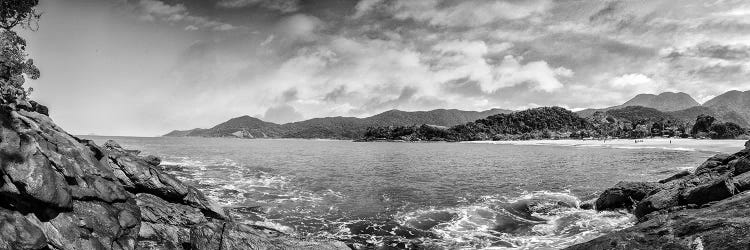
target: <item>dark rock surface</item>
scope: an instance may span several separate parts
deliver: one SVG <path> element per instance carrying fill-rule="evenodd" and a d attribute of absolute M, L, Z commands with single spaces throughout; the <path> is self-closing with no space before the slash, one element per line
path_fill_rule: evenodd
<path fill-rule="evenodd" d="M 636 225 L 627 229 L 600 237 L 591 241 L 572 246 L 567 249 L 750 249 L 750 191 L 750 147 L 733 154 L 719 154 L 712 157 L 698 167 L 694 173 L 681 173 L 655 184 L 657 188 L 648 193 L 642 200 L 636 201 L 633 213 L 639 221 Z M 622 188 L 622 184 L 616 186 L 604 192 L 598 199 L 613 199 L 621 197 L 611 195 Z"/>
<path fill-rule="evenodd" d="M 219 249 L 213 246 L 225 246 L 221 249 L 280 249 L 285 248 L 308 249 L 349 249 L 340 242 L 316 241 L 295 238 L 263 227 L 251 227 L 232 222 L 221 208 L 195 188 L 187 185 L 159 169 L 160 160 L 154 156 L 141 157 L 111 141 L 99 146 L 92 142 L 74 137 L 55 125 L 47 115 L 47 108 L 37 103 L 32 102 L 22 105 L 0 107 L 0 249 Z M 192 235 L 209 235 L 218 237 L 203 239 Z"/>
<path fill-rule="evenodd" d="M 640 182 L 620 182 L 614 187 L 604 191 L 595 202 L 595 209 L 599 211 L 621 209 L 632 209 L 633 205 L 644 198 L 649 194 L 660 187 L 660 184 L 656 183 Z"/>

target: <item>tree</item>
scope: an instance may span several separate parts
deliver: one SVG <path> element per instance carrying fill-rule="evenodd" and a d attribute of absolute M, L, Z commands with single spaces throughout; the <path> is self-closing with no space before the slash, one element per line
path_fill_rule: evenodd
<path fill-rule="evenodd" d="M 698 137 L 696 136 L 700 133 L 708 133 L 710 130 L 711 126 L 715 120 L 715 118 L 711 116 L 702 114 L 697 117 L 697 118 L 695 123 L 691 131 L 691 135 L 693 135 L 693 137 Z"/>
<path fill-rule="evenodd" d="M 11 103 L 15 103 L 21 100 L 26 100 L 31 89 L 27 90 L 23 88 L 26 78 L 32 79 L 37 79 L 40 75 L 40 71 L 34 64 L 33 60 L 27 58 L 26 47 L 26 41 L 16 33 L 13 29 L 19 26 L 33 30 L 36 30 L 33 26 L 40 16 L 34 8 L 39 4 L 38 0 L 1 0 L 0 6 L 0 103 L 4 104 Z"/>
<path fill-rule="evenodd" d="M 729 122 L 724 123 L 716 123 L 711 125 L 709 135 L 713 139 L 733 139 L 745 133 L 745 130 L 737 124 Z"/>

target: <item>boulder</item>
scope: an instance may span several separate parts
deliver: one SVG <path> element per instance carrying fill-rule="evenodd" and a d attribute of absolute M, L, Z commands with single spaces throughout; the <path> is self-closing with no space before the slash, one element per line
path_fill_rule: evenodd
<path fill-rule="evenodd" d="M 42 230 L 30 222 L 22 215 L 18 212 L 8 210 L 0 208 L 0 249 L 42 249 L 47 247 L 47 240 Z"/>
<path fill-rule="evenodd" d="M 729 177 L 724 177 L 705 184 L 689 188 L 682 192 L 680 201 L 680 205 L 701 205 L 720 200 L 730 197 L 736 193 L 735 186 Z"/>
<path fill-rule="evenodd" d="M 191 232 L 190 238 L 193 249 L 200 250 L 229 249 L 318 249 L 322 250 L 351 249 L 342 242 L 334 241 L 312 241 L 293 238 L 275 230 L 257 226 L 252 226 L 228 222 L 222 222 L 216 223 L 206 223 L 194 228 Z"/>
<path fill-rule="evenodd" d="M 595 207 L 597 211 L 624 209 L 632 209 L 633 205 L 647 196 L 647 195 L 661 187 L 659 183 L 639 182 L 619 182 L 612 188 L 605 190 L 598 198 L 595 203 Z"/>
<path fill-rule="evenodd" d="M 677 206 L 679 205 L 680 195 L 680 189 L 676 188 L 672 188 L 668 189 L 663 189 L 659 191 L 654 194 L 647 197 L 638 203 L 632 213 L 640 220 L 652 212 L 666 209 Z"/>
<path fill-rule="evenodd" d="M 159 157 L 152 155 L 148 155 L 142 158 L 145 162 L 153 166 L 158 166 L 161 164 L 161 160 Z"/>
<path fill-rule="evenodd" d="M 749 171 L 750 171 L 750 159 L 746 156 L 742 157 L 740 157 L 729 162 L 728 167 L 732 170 L 732 174 L 736 176 L 736 175 L 740 175 Z"/>

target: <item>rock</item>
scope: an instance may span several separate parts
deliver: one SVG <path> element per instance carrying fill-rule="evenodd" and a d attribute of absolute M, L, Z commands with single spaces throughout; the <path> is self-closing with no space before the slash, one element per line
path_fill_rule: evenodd
<path fill-rule="evenodd" d="M 33 111 L 44 115 L 47 116 L 49 116 L 49 111 L 48 107 L 45 106 L 34 101 L 29 101 L 33 109 Z"/>
<path fill-rule="evenodd" d="M 733 178 L 733 183 L 737 191 L 738 192 L 742 192 L 750 190 L 750 172 L 746 172 Z"/>
<path fill-rule="evenodd" d="M 745 157 L 741 157 L 733 160 L 728 164 L 729 169 L 731 169 L 733 175 L 740 175 L 749 171 L 750 171 L 750 160 L 746 155 Z"/>
<path fill-rule="evenodd" d="M 93 142 L 74 137 L 55 125 L 49 117 L 38 110 L 43 106 L 30 102 L 14 106 L 0 104 L 0 249 L 99 249 L 116 250 L 147 249 L 198 249 L 191 244 L 200 240 L 191 238 L 191 231 L 210 225 L 220 225 L 222 229 L 209 234 L 221 236 L 215 244 L 232 248 L 223 249 L 292 248 L 323 249 L 344 246 L 341 242 L 315 242 L 298 239 L 264 229 L 232 223 L 224 210 L 197 189 L 187 185 L 159 169 L 160 160 L 154 156 L 139 157 L 132 151 L 126 150 L 112 140 L 100 147 Z"/>
<path fill-rule="evenodd" d="M 719 202 L 713 205 L 699 209 L 688 209 L 660 215 L 653 219 L 639 223 L 632 227 L 597 238 L 593 240 L 566 248 L 571 250 L 584 249 L 747 249 L 750 244 L 750 221 L 746 217 L 750 209 L 750 193 L 745 193 Z"/>
<path fill-rule="evenodd" d="M 256 226 L 243 225 L 230 222 L 222 222 L 220 223 L 206 223 L 194 228 L 191 232 L 191 244 L 193 249 L 200 250 L 229 249 L 318 249 L 322 250 L 351 249 L 342 242 L 332 241 L 311 241 L 292 238 L 272 229 Z"/>
<path fill-rule="evenodd" d="M 149 164 L 153 166 L 159 166 L 161 163 L 161 159 L 158 157 L 153 155 L 149 155 L 141 158 Z"/>
<path fill-rule="evenodd" d="M 595 202 L 595 209 L 599 211 L 621 209 L 632 209 L 633 205 L 647 196 L 647 195 L 660 187 L 659 183 L 637 182 L 619 182 L 615 187 L 605 190 Z"/>
<path fill-rule="evenodd" d="M 587 210 L 591 210 L 595 209 L 595 205 L 596 199 L 589 199 L 591 200 L 583 201 L 579 206 L 579 208 L 582 209 Z"/>
<path fill-rule="evenodd" d="M 42 230 L 30 222 L 22 215 L 20 213 L 0 208 L 0 249 L 42 249 L 47 247 L 47 240 Z"/>
<path fill-rule="evenodd" d="M 734 185 L 728 177 L 724 177 L 713 181 L 709 183 L 686 189 L 681 196 L 680 205 L 701 205 L 720 200 L 730 197 L 736 193 Z"/>
<path fill-rule="evenodd" d="M 654 194 L 647 197 L 638 203 L 633 211 L 633 213 L 638 219 L 642 219 L 648 214 L 655 211 L 662 210 L 677 206 L 679 205 L 680 189 L 674 188 L 664 189 L 659 191 Z"/>
<path fill-rule="evenodd" d="M 671 182 L 677 180 L 681 179 L 690 175 L 691 173 L 688 171 L 682 171 L 668 178 L 658 181 L 658 182 L 662 184 Z"/>
<path fill-rule="evenodd" d="M 748 140 L 744 145 L 746 149 L 750 149 L 750 140 Z"/>
<path fill-rule="evenodd" d="M 156 195 L 172 201 L 183 199 L 188 193 L 188 187 L 180 182 L 172 176 L 150 165 L 138 157 L 128 154 L 123 154 L 111 151 L 107 153 L 111 160 L 109 165 L 114 168 L 122 171 L 127 179 L 122 181 L 134 183 L 131 192 L 144 192 Z"/>

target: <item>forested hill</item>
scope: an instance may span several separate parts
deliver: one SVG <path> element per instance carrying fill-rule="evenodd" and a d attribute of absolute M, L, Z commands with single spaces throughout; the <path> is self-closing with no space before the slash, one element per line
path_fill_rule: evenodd
<path fill-rule="evenodd" d="M 567 137 L 592 128 L 591 124 L 587 120 L 568 110 L 558 107 L 543 107 L 505 114 L 492 115 L 486 118 L 448 128 L 424 125 L 420 126 L 386 127 L 376 127 L 369 129 L 365 135 L 364 140 L 403 140 L 452 141 L 487 140 L 529 139 Z"/>

